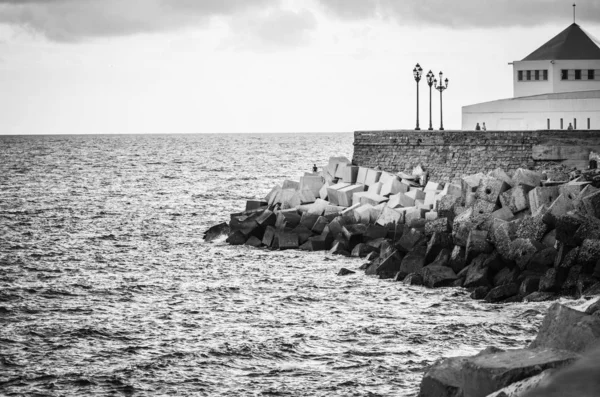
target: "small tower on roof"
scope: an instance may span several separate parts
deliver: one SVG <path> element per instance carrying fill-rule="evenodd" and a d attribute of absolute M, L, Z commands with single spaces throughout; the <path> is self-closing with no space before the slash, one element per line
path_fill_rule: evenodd
<path fill-rule="evenodd" d="M 575 22 L 522 60 L 513 62 L 514 84 L 514 97 L 518 97 L 556 93 L 600 90 L 600 42 L 582 29 L 579 25 Z"/>

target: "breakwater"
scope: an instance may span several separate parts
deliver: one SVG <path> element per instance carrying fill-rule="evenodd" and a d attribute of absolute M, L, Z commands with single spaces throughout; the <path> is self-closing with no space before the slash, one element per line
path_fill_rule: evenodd
<path fill-rule="evenodd" d="M 430 131 L 396 130 L 392 131 L 355 131 L 353 164 L 374 168 L 378 166 L 392 172 L 408 172 L 420 163 L 436 181 L 445 182 L 456 180 L 465 175 L 502 168 L 507 172 L 513 172 L 519 168 L 535 168 L 558 162 L 581 168 L 587 167 L 590 150 L 600 152 L 600 130 L 579 130 L 575 131 L 557 130 L 522 131 Z"/>
<path fill-rule="evenodd" d="M 501 169 L 464 176 L 456 183 L 427 181 L 427 171 L 418 165 L 409 173 L 396 173 L 353 165 L 347 158 L 332 158 L 320 173 L 306 173 L 299 181 L 285 180 L 282 185 L 275 186 L 264 200 L 249 200 L 243 212 L 232 214 L 230 222 L 218 225 L 208 230 L 204 238 L 210 241 L 225 233 L 230 244 L 281 249 L 326 250 L 333 254 L 366 258 L 362 269 L 368 274 L 413 285 L 423 285 L 430 288 L 453 286 L 466 288 L 474 299 L 483 299 L 489 303 L 536 302 L 554 299 L 560 296 L 592 296 L 600 294 L 600 194 L 596 170 L 567 172 L 560 167 L 541 172 L 520 168 L 510 174 Z M 530 379 L 544 372 L 569 365 L 579 358 L 579 352 L 559 351 L 549 343 L 515 351 L 486 350 L 475 358 L 441 362 L 430 368 L 421 385 L 421 396 L 455 395 L 484 396 L 502 387 L 526 380 L 532 384 L 543 378 Z M 564 342 L 572 337 L 570 320 L 561 319 L 549 333 L 563 330 L 559 338 Z M 592 336 L 587 347 L 595 343 L 598 324 L 593 320 L 585 337 Z M 356 271 L 343 268 L 337 273 L 343 277 Z M 484 380 L 477 384 L 471 382 L 472 375 Z M 495 379 L 498 372 L 503 376 L 502 381 Z M 448 384 L 447 379 L 460 379 Z"/>

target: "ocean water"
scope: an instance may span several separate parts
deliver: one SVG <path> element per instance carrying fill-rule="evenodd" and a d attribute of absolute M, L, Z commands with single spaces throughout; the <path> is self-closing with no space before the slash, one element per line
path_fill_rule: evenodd
<path fill-rule="evenodd" d="M 209 135 L 44 136 L 0 137 L 0 396 L 78 396 L 132 395 L 141 396 L 262 396 L 415 396 L 424 370 L 441 357 L 475 353 L 488 346 L 521 348 L 533 339 L 548 303 L 493 305 L 471 300 L 465 290 L 450 288 L 431 290 L 365 276 L 362 272 L 346 277 L 335 276 L 341 266 L 356 270 L 363 261 L 333 256 L 323 252 L 276 251 L 230 246 L 221 241 L 206 244 L 201 237 L 208 227 L 229 219 L 229 213 L 242 210 L 247 199 L 260 198 L 287 177 L 296 180 L 315 163 L 323 166 L 331 155 L 352 156 L 352 134 L 217 134 Z"/>

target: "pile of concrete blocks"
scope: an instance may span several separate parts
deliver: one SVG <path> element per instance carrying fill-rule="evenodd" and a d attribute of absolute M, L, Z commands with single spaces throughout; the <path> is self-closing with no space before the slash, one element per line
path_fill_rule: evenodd
<path fill-rule="evenodd" d="M 331 158 L 320 174 L 307 174 L 298 181 L 287 181 L 276 187 L 261 201 L 249 201 L 244 212 L 230 215 L 228 243 L 275 249 L 327 250 L 333 254 L 367 258 L 368 262 L 363 265 L 366 274 L 433 288 L 451 286 L 469 288 L 472 298 L 495 302 L 549 300 L 563 295 L 578 296 L 600 292 L 600 190 L 581 177 L 568 181 L 551 181 L 543 173 L 520 168 L 510 175 L 500 169 L 489 172 L 466 176 L 455 183 L 439 184 L 429 180 L 423 187 L 418 176 L 356 166 L 344 157 Z"/>

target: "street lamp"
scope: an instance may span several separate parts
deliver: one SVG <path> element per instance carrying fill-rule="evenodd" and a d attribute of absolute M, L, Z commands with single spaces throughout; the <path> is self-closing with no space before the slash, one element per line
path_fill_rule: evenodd
<path fill-rule="evenodd" d="M 433 130 L 432 123 L 432 86 L 434 82 L 434 75 L 431 70 L 430 70 L 426 76 L 428 87 L 429 85 L 429 94 L 430 92 L 429 99 L 430 99 L 429 104 L 429 126 L 428 130 Z"/>
<path fill-rule="evenodd" d="M 423 69 L 421 68 L 419 64 L 417 64 L 413 70 L 413 75 L 415 79 L 417 86 L 417 104 L 416 113 L 417 111 L 416 118 L 416 126 L 415 130 L 420 130 L 419 125 L 419 83 L 421 79 Z"/>
<path fill-rule="evenodd" d="M 443 78 L 443 74 L 440 70 L 439 76 L 440 80 L 439 81 L 439 86 L 437 79 L 434 79 L 435 90 L 436 88 L 440 93 L 440 130 L 444 130 L 443 125 L 443 120 L 442 101 L 442 92 L 448 88 L 448 79 L 446 78 L 444 82 L 445 82 L 445 87 L 442 80 Z"/>

